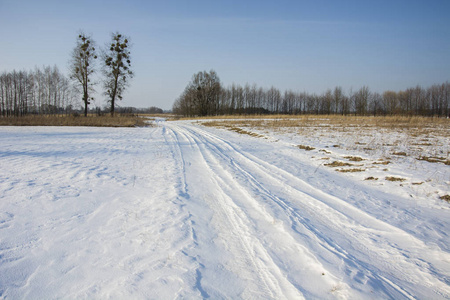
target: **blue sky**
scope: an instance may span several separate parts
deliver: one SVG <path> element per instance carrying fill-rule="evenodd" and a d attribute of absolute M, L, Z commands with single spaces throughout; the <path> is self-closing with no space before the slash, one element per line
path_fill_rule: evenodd
<path fill-rule="evenodd" d="M 317 0 L 313 1 L 237 1 L 233 0 L 221 1 L 140 1 L 136 0 L 120 1 L 113 0 L 105 1 L 44 1 L 0 0 L 0 71 L 29 70 L 37 66 L 56 65 L 67 75 L 68 61 L 80 29 L 91 35 L 100 47 L 109 41 L 111 32 L 118 31 L 130 37 L 132 42 L 132 61 L 135 75 L 120 105 L 142 107 L 157 106 L 168 110 L 196 72 L 215 69 L 224 85 L 253 83 L 265 88 L 274 86 L 283 91 L 289 89 L 319 94 L 337 86 L 342 86 L 345 91 L 354 90 L 366 85 L 373 91 L 402 90 L 419 84 L 425 87 L 450 80 L 450 0 L 410 1 Z M 105 105 L 104 96 L 98 94 L 95 105 Z"/>

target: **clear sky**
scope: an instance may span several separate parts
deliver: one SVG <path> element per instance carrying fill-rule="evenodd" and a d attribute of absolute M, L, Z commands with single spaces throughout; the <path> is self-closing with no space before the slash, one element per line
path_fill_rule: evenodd
<path fill-rule="evenodd" d="M 420 84 L 425 87 L 450 80 L 450 0 L 387 0 L 327 0 L 295 1 L 239 0 L 142 1 L 136 0 L 119 1 L 75 0 L 40 1 L 0 0 L 0 71 L 30 70 L 37 66 L 57 65 L 62 72 L 68 75 L 68 61 L 80 30 L 90 34 L 100 47 L 109 42 L 111 32 L 117 31 L 130 37 L 132 44 L 132 64 L 136 75 L 119 105 L 141 107 L 157 106 L 168 110 L 196 72 L 214 69 L 218 74 L 223 85 L 254 83 L 263 88 L 276 87 L 283 91 L 289 89 L 319 94 L 340 85 L 347 91 L 367 85 L 372 91 L 401 90 Z M 104 96 L 97 95 L 96 106 L 105 105 Z"/>

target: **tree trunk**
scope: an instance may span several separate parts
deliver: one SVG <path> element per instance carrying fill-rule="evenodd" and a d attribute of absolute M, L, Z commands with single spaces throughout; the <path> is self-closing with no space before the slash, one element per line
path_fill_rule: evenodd
<path fill-rule="evenodd" d="M 116 76 L 114 86 L 113 92 L 111 96 L 111 107 L 110 112 L 112 117 L 114 117 L 115 105 L 115 99 L 117 91 L 118 77 L 119 76 Z"/>

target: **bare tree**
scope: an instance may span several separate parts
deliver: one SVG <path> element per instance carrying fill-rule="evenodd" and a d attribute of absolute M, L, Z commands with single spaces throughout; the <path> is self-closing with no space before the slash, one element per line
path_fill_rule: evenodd
<path fill-rule="evenodd" d="M 202 116 L 218 114 L 222 109 L 217 106 L 221 102 L 223 103 L 228 101 L 220 100 L 223 95 L 220 80 L 217 74 L 213 69 L 209 72 L 203 71 L 193 75 L 192 79 L 180 97 L 176 101 L 173 108 L 175 111 L 184 115 L 198 115 Z"/>
<path fill-rule="evenodd" d="M 379 93 L 375 92 L 370 94 L 369 105 L 369 109 L 372 113 L 375 116 L 383 112 L 382 105 L 382 97 Z"/>
<path fill-rule="evenodd" d="M 111 44 L 109 44 L 103 54 L 103 69 L 105 94 L 108 96 L 110 104 L 110 112 L 112 116 L 114 116 L 115 104 L 116 99 L 121 100 L 123 92 L 128 85 L 128 82 L 134 75 L 131 69 L 131 55 L 130 51 L 129 38 L 124 36 L 117 32 L 113 34 Z"/>
<path fill-rule="evenodd" d="M 334 91 L 333 92 L 334 111 L 335 115 L 336 114 L 340 113 L 339 112 L 340 109 L 342 114 L 342 102 L 344 97 L 342 89 L 342 87 L 335 87 Z"/>
<path fill-rule="evenodd" d="M 93 98 L 88 96 L 90 92 L 94 91 L 93 87 L 94 83 L 91 80 L 91 76 L 95 71 L 94 63 L 97 58 L 95 44 L 91 37 L 81 32 L 78 36 L 75 48 L 73 50 L 70 62 L 70 78 L 75 82 L 77 86 L 82 88 L 82 93 L 83 95 L 82 100 L 84 104 L 84 115 L 87 116 L 88 106 Z"/>
<path fill-rule="evenodd" d="M 354 99 L 353 97 L 354 102 L 355 114 L 364 115 L 366 114 L 368 109 L 369 99 L 371 94 L 368 87 L 364 86 L 358 90 L 359 91 L 354 94 Z"/>
<path fill-rule="evenodd" d="M 396 113 L 398 106 L 398 100 L 397 93 L 394 91 L 385 91 L 382 96 L 382 104 L 384 109 L 386 113 L 392 115 L 395 113 Z"/>
<path fill-rule="evenodd" d="M 331 90 L 329 89 L 320 97 L 321 99 L 321 112 L 324 114 L 331 114 L 331 113 L 333 110 L 333 95 Z"/>
<path fill-rule="evenodd" d="M 190 84 L 174 104 L 174 112 L 190 115 L 212 114 L 246 114 L 277 113 L 296 114 L 303 113 L 326 114 L 338 114 L 347 115 L 351 113 L 357 115 L 406 114 L 448 116 L 450 108 L 450 84 L 447 82 L 443 84 L 437 84 L 425 89 L 419 86 L 398 92 L 388 91 L 383 93 L 371 92 L 366 85 L 355 91 L 351 89 L 345 94 L 341 87 L 335 87 L 334 90 L 329 89 L 319 96 L 305 92 L 300 93 L 287 90 L 282 94 L 274 87 L 267 89 L 247 84 L 243 86 L 234 83 L 227 88 L 221 89 L 218 97 L 208 101 L 204 96 L 207 89 L 203 87 L 209 73 L 201 72 L 194 76 Z"/>

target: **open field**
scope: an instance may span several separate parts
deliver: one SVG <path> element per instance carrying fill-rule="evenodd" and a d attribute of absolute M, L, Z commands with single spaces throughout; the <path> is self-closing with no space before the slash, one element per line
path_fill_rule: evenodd
<path fill-rule="evenodd" d="M 301 119 L 206 119 L 169 122 L 156 118 L 151 127 L 133 128 L 43 127 L 0 127 L 0 298 L 61 298 L 206 299 L 450 299 L 450 201 L 449 130 L 448 123 L 384 126 L 348 119 L 345 124 L 310 116 L 307 122 Z"/>
<path fill-rule="evenodd" d="M 408 128 L 415 129 L 431 128 L 446 129 L 450 128 L 450 119 L 444 118 L 437 118 L 414 116 L 415 117 L 399 116 L 358 116 L 348 115 L 344 116 L 340 115 L 256 115 L 242 116 L 234 115 L 232 116 L 226 116 L 191 118 L 180 118 L 180 120 L 207 120 L 213 122 L 230 122 L 236 124 L 240 123 L 246 125 L 262 126 L 272 128 L 301 127 L 310 127 L 314 126 L 331 127 L 370 127 L 391 128 L 404 129 Z"/>
<path fill-rule="evenodd" d="M 365 176 L 371 180 L 385 179 L 389 181 L 403 181 L 407 179 L 396 180 L 391 176 L 383 176 L 391 170 L 388 165 L 406 164 L 412 169 L 423 168 L 422 176 L 431 165 L 418 162 L 425 161 L 432 164 L 438 164 L 436 170 L 432 167 L 429 176 L 440 178 L 441 184 L 450 184 L 450 178 L 447 170 L 441 171 L 443 165 L 450 166 L 450 119 L 440 118 L 406 117 L 393 116 L 389 117 L 325 116 L 302 116 L 295 118 L 288 116 L 280 116 L 270 118 L 252 118 L 248 119 L 228 118 L 203 121 L 202 125 L 222 128 L 256 137 L 262 137 L 268 139 L 275 133 L 278 138 L 282 137 L 288 141 L 299 140 L 298 148 L 308 151 L 311 159 L 324 162 L 320 165 L 334 168 L 340 172 L 365 172 L 358 176 Z M 410 179 L 409 184 L 417 186 L 434 180 L 425 176 Z M 446 192 L 434 191 L 442 199 L 448 199 Z M 356 161 L 359 163 L 351 163 L 346 161 Z M 361 156 L 371 158 L 365 160 Z"/>
<path fill-rule="evenodd" d="M 238 132 L 243 132 L 250 135 L 262 137 L 269 135 L 273 132 L 302 137 L 303 140 L 309 140 L 317 146 L 299 145 L 300 149 L 312 150 L 316 147 L 329 148 L 339 148 L 345 146 L 349 150 L 358 150 L 362 153 L 371 154 L 381 154 L 380 159 L 388 160 L 393 156 L 414 157 L 419 160 L 423 160 L 433 163 L 442 163 L 450 166 L 450 119 L 441 118 L 374 117 L 330 116 L 332 117 L 310 116 L 292 118 L 285 116 L 270 118 L 248 119 L 219 119 L 202 122 L 203 125 L 229 129 Z M 325 149 L 318 149 L 319 152 L 330 152 Z"/>

